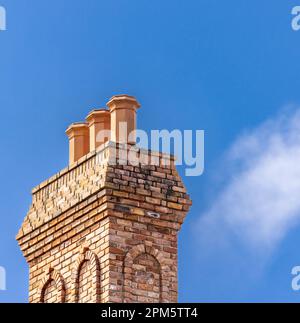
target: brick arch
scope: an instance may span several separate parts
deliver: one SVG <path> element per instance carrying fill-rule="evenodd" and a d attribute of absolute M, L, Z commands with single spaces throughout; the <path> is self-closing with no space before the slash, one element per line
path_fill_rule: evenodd
<path fill-rule="evenodd" d="M 51 284 L 53 282 L 56 292 L 56 298 L 58 303 L 64 303 L 65 301 L 66 290 L 64 281 L 60 273 L 51 267 L 49 267 L 43 277 L 40 286 L 41 293 L 40 294 L 40 301 L 41 303 L 45 303 L 45 298 L 47 293 L 47 289 Z"/>
<path fill-rule="evenodd" d="M 131 285 L 132 285 L 134 277 L 133 266 L 134 268 L 134 261 L 139 257 L 143 255 L 148 255 L 155 259 L 159 266 L 159 302 L 168 302 L 169 300 L 164 291 L 168 291 L 170 282 L 166 274 L 170 270 L 165 260 L 163 253 L 151 246 L 147 246 L 143 244 L 140 244 L 130 249 L 125 256 L 123 264 L 123 302 L 130 302 L 134 301 L 133 293 Z"/>
<path fill-rule="evenodd" d="M 80 279 L 81 271 L 88 262 L 88 270 L 91 276 L 92 274 L 91 283 L 91 289 L 89 292 L 90 298 L 90 302 L 96 303 L 100 303 L 101 298 L 100 287 L 100 264 L 97 255 L 93 252 L 87 247 L 83 247 L 81 250 L 79 255 L 74 265 L 73 271 L 74 283 L 74 294 L 73 301 L 77 304 L 80 300 Z"/>

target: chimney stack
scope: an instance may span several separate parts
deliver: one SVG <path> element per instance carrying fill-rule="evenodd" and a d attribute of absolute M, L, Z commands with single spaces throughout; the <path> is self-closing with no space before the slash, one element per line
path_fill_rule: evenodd
<path fill-rule="evenodd" d="M 107 141 L 110 140 L 110 113 L 108 110 L 104 109 L 97 109 L 99 110 L 94 110 L 90 112 L 86 119 L 88 123 L 89 131 L 89 151 L 93 151 L 98 147 L 103 144 Z"/>
<path fill-rule="evenodd" d="M 66 131 L 66 133 L 69 139 L 69 164 L 72 165 L 82 157 L 89 153 L 89 128 L 87 123 L 72 123 Z"/>
<path fill-rule="evenodd" d="M 126 303 L 177 303 L 178 286 L 177 281 L 178 261 L 178 234 L 191 205 L 191 200 L 176 169 L 173 156 L 124 144 L 105 144 L 89 154 L 89 133 L 92 132 L 91 142 L 96 145 L 95 140 L 97 129 L 103 123 L 98 120 L 106 112 L 92 111 L 88 117 L 89 123 L 72 124 L 66 131 L 70 141 L 70 162 L 72 166 L 62 170 L 32 190 L 33 198 L 30 207 L 17 236 L 17 240 L 29 266 L 29 303 Z M 140 106 L 133 97 L 123 95 L 113 97 L 108 104 L 110 108 L 112 120 L 113 140 L 127 142 L 127 133 L 135 129 L 136 109 Z M 121 122 L 128 123 L 128 132 L 118 132 L 118 127 Z M 152 157 L 155 162 L 145 169 L 145 160 L 152 161 Z"/>
<path fill-rule="evenodd" d="M 136 144 L 136 139 L 134 133 L 133 133 L 136 129 L 136 110 L 141 106 L 138 102 L 133 96 L 123 95 L 116 95 L 118 96 L 113 96 L 107 104 L 110 110 L 111 120 L 111 140 L 118 143 L 123 143 Z M 129 139 L 129 134 L 131 135 Z"/>

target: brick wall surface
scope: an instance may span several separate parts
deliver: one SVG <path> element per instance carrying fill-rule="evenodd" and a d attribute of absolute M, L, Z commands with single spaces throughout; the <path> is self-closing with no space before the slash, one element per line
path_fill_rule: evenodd
<path fill-rule="evenodd" d="M 33 190 L 33 202 L 18 234 L 17 239 L 29 265 L 30 275 L 29 302 L 177 302 L 177 234 L 191 205 L 191 201 L 174 165 L 174 160 L 170 156 L 135 148 L 134 152 L 138 155 L 139 162 L 134 165 L 123 157 L 128 154 L 131 146 L 108 143 L 103 147 L 87 155 L 74 164 L 43 183 Z M 152 165 L 148 163 L 149 158 L 153 159 Z"/>

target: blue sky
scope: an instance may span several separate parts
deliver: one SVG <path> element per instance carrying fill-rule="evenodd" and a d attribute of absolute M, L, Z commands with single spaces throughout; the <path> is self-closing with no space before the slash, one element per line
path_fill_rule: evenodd
<path fill-rule="evenodd" d="M 172 0 L 117 0 L 113 1 L 91 0 L 0 0 L 7 12 L 7 31 L 0 33 L 0 86 L 1 136 L 0 266 L 5 266 L 7 273 L 7 291 L 0 291 L 0 302 L 27 302 L 28 274 L 27 266 L 15 240 L 15 236 L 29 207 L 31 188 L 66 166 L 68 161 L 68 145 L 64 131 L 71 122 L 82 120 L 90 109 L 103 106 L 112 95 L 120 93 L 135 95 L 142 104 L 138 117 L 139 127 L 148 131 L 152 129 L 205 129 L 205 173 L 200 177 L 183 178 L 194 203 L 180 234 L 179 249 L 179 289 L 180 301 L 300 301 L 300 293 L 291 290 L 291 267 L 300 264 L 300 227 L 295 220 L 271 249 L 260 253 L 260 245 L 246 244 L 256 232 L 244 231 L 246 239 L 236 236 L 231 228 L 227 230 L 220 245 L 199 238 L 205 227 L 201 219 L 217 213 L 213 206 L 231 184 L 218 183 L 218 178 L 228 174 L 240 178 L 241 173 L 222 163 L 224 156 L 245 131 L 259 137 L 258 127 L 270 119 L 280 125 L 275 129 L 267 127 L 268 132 L 276 131 L 280 134 L 286 130 L 278 120 L 278 113 L 288 106 L 297 107 L 300 103 L 299 55 L 300 51 L 300 33 L 291 29 L 291 11 L 300 1 L 191 0 L 187 1 Z M 243 163 L 251 170 L 244 155 Z M 253 156 L 257 153 L 246 149 Z"/>

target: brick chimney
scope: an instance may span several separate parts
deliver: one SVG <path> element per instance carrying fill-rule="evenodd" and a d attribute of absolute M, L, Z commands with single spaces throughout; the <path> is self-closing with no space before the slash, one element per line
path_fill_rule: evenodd
<path fill-rule="evenodd" d="M 155 165 L 110 163 L 111 156 L 122 155 L 134 146 L 125 144 L 128 131 L 135 130 L 137 102 L 133 97 L 124 95 L 113 97 L 108 104 L 111 115 L 112 141 L 105 142 L 95 150 L 88 152 L 89 132 L 94 139 L 98 128 L 103 128 L 95 121 L 99 116 L 99 112 L 93 112 L 88 116 L 89 124 L 73 124 L 67 131 L 70 141 L 70 165 L 32 190 L 32 203 L 17 236 L 18 243 L 29 265 L 29 302 L 34 303 L 66 303 L 171 302 L 177 302 L 177 236 L 192 202 L 176 169 L 173 156 L 134 147 L 139 155 L 145 155 L 144 160 L 156 159 Z M 128 130 L 123 133 L 117 130 L 119 122 L 128 122 Z M 92 148 L 97 146 L 93 138 Z"/>

